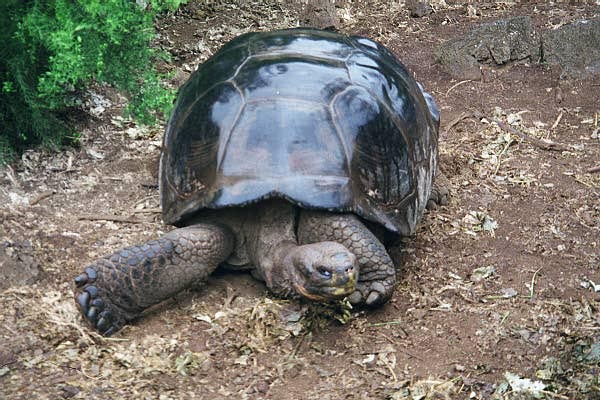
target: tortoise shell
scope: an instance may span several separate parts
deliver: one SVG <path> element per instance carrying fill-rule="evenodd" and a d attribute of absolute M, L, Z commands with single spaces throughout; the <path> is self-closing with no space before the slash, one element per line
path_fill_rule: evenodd
<path fill-rule="evenodd" d="M 165 223 L 185 225 L 185 219 L 201 209 L 240 206 L 268 198 L 284 198 L 302 207 L 340 212 L 351 212 L 401 234 L 412 234 L 428 200 L 436 167 L 439 114 L 434 102 L 390 51 L 379 44 L 368 39 L 312 29 L 291 29 L 245 34 L 232 40 L 199 67 L 181 88 L 164 137 L 160 176 L 161 204 Z"/>

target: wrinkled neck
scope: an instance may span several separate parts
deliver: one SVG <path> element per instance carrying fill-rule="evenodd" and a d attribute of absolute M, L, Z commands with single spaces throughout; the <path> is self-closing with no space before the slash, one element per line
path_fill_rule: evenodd
<path fill-rule="evenodd" d="M 292 294 L 291 275 L 293 271 L 292 253 L 298 246 L 295 231 L 296 210 L 294 206 L 285 200 L 269 200 L 251 208 L 246 231 L 248 257 L 255 267 L 257 272 L 265 281 L 270 290 L 279 295 L 288 297 Z"/>

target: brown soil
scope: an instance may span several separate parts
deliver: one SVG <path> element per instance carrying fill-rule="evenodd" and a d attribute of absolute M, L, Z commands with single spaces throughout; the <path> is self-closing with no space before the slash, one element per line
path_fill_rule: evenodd
<path fill-rule="evenodd" d="M 574 2 L 549 5 L 545 2 L 471 2 L 433 1 L 435 14 L 412 19 L 402 2 L 347 1 L 338 10 L 343 32 L 368 36 L 390 47 L 437 99 L 442 112 L 441 167 L 451 182 L 451 204 L 427 214 L 415 238 L 408 238 L 391 250 L 398 264 L 400 281 L 392 301 L 377 310 L 356 312 L 345 326 L 300 304 L 271 298 L 263 285 L 245 274 L 217 273 L 205 287 L 184 293 L 156 309 L 109 340 L 98 337 L 81 322 L 72 298 L 73 277 L 89 262 L 118 248 L 148 240 L 170 229 L 159 221 L 156 171 L 163 127 L 145 131 L 119 118 L 122 107 L 106 87 L 95 90 L 112 101 L 106 111 L 86 123 L 81 147 L 58 153 L 28 151 L 18 163 L 0 171 L 0 238 L 5 249 L 27 248 L 27 264 L 41 267 L 36 282 L 15 280 L 0 295 L 0 398 L 176 398 L 355 399 L 490 398 L 509 372 L 537 381 L 555 359 L 563 369 L 547 382 L 546 398 L 600 398 L 596 369 L 577 365 L 600 335 L 600 236 L 600 173 L 586 172 L 600 164 L 600 141 L 593 133 L 598 127 L 600 78 L 564 81 L 556 69 L 526 62 L 499 67 L 483 66 L 483 81 L 453 81 L 434 61 L 433 48 L 483 22 L 515 15 L 531 15 L 537 27 L 549 29 L 577 19 L 598 16 L 598 5 Z M 239 2 L 243 7 L 197 0 L 157 22 L 161 34 L 157 44 L 173 53 L 173 62 L 163 67 L 175 73 L 172 84 L 182 83 L 196 64 L 212 54 L 221 44 L 242 32 L 294 26 L 298 17 L 295 10 L 283 2 Z M 564 151 L 546 150 L 490 123 L 493 119 L 510 122 L 531 137 L 548 139 L 566 146 Z M 467 4 L 478 12 L 468 15 Z M 504 397 L 519 395 L 507 390 Z"/>

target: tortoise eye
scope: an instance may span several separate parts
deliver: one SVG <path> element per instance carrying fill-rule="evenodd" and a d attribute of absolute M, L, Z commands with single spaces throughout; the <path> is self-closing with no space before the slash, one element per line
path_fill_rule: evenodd
<path fill-rule="evenodd" d="M 318 268 L 317 266 L 317 272 L 324 277 L 329 278 L 331 278 L 332 274 L 330 270 L 329 270 L 323 266 L 319 266 Z"/>

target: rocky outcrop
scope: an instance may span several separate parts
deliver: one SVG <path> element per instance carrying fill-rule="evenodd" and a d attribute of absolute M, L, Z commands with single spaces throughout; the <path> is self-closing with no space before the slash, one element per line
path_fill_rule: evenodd
<path fill-rule="evenodd" d="M 480 25 L 463 36 L 449 40 L 436 49 L 435 54 L 437 60 L 448 73 L 457 79 L 479 80 L 481 76 L 480 63 L 502 65 L 510 62 L 523 61 L 559 65 L 566 76 L 574 78 L 600 73 L 600 19 L 588 21 L 580 21 L 563 26 L 555 30 L 538 32 L 534 27 L 530 18 L 526 16 L 519 16 Z"/>
<path fill-rule="evenodd" d="M 541 37 L 541 45 L 543 56 L 543 61 L 551 65 L 560 65 L 563 71 L 563 75 L 570 78 L 575 78 L 591 76 L 600 74 L 600 19 L 593 20 L 584 20 L 563 26 L 558 29 L 542 32 Z"/>

